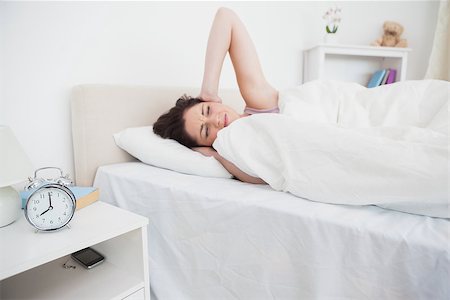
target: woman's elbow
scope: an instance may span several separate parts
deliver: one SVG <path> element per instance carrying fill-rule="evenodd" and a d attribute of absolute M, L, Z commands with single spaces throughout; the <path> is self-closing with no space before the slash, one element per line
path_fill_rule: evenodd
<path fill-rule="evenodd" d="M 226 7 L 221 7 L 217 10 L 216 15 L 216 17 L 219 17 L 230 18 L 236 15 L 234 11 Z"/>

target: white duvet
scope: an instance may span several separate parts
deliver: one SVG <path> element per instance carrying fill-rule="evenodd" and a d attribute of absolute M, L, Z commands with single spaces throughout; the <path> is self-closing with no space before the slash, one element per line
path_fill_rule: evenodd
<path fill-rule="evenodd" d="M 375 205 L 394 210 L 437 217 L 449 218 L 449 143 L 448 100 L 449 82 L 427 80 L 423 81 L 409 81 L 368 89 L 357 84 L 332 81 L 316 81 L 282 92 L 279 99 L 281 114 L 260 114 L 239 119 L 220 132 L 213 146 L 222 156 L 250 175 L 261 178 L 276 190 L 285 191 L 306 199 L 328 203 L 354 205 Z"/>

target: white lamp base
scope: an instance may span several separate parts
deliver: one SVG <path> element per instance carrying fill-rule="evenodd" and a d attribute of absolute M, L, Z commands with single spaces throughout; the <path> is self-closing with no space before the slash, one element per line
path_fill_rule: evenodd
<path fill-rule="evenodd" d="M 10 224 L 16 220 L 19 216 L 21 208 L 21 204 L 20 197 L 18 193 L 15 189 L 10 186 L 0 188 L 0 228 Z"/>

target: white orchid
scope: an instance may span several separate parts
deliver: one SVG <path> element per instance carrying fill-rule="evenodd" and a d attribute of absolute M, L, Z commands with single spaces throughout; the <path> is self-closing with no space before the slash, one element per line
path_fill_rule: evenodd
<path fill-rule="evenodd" d="M 331 8 L 327 10 L 323 17 L 327 22 L 326 28 L 326 32 L 329 33 L 336 33 L 338 29 L 340 21 L 341 21 L 341 9 L 337 7 L 333 8 Z"/>

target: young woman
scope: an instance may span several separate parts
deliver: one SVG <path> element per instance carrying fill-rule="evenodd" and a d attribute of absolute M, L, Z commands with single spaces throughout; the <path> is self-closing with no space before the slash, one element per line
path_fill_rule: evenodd
<path fill-rule="evenodd" d="M 233 164 L 222 157 L 211 147 L 217 136 L 218 131 L 240 118 L 257 113 L 278 112 L 278 91 L 269 84 L 265 78 L 254 46 L 244 25 L 239 18 L 232 10 L 225 8 L 220 8 L 217 12 L 214 19 L 208 40 L 203 79 L 200 95 L 196 98 L 184 96 L 177 100 L 175 107 L 171 108 L 169 112 L 159 117 L 153 127 L 155 133 L 165 138 L 171 138 L 207 156 L 213 156 L 233 175 L 241 181 L 252 183 L 265 183 L 259 178 L 253 177 L 243 172 Z M 227 53 L 229 53 L 235 72 L 240 92 L 246 104 L 246 107 L 243 114 L 239 114 L 230 107 L 221 103 L 222 101 L 218 95 L 219 80 L 224 59 Z"/>

